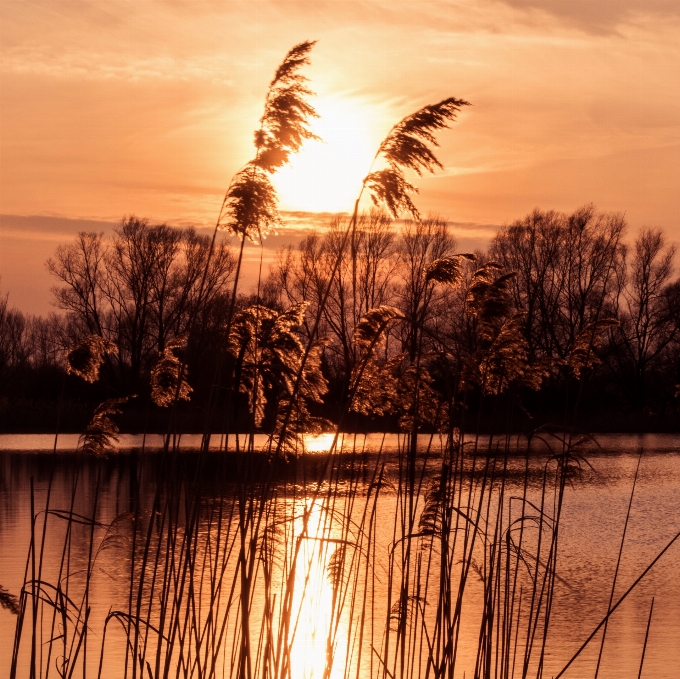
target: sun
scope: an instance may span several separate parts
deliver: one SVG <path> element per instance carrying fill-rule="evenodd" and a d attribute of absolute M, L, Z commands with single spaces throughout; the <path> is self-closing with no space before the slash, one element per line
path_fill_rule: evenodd
<path fill-rule="evenodd" d="M 312 130 L 322 141 L 307 141 L 298 155 L 291 157 L 290 164 L 279 170 L 272 180 L 279 196 L 280 209 L 290 211 L 327 212 L 351 212 L 360 190 L 362 181 L 368 172 L 380 142 L 383 124 L 374 107 L 364 104 L 354 98 L 332 97 L 320 97 L 313 102 L 320 117 L 313 121 Z"/>

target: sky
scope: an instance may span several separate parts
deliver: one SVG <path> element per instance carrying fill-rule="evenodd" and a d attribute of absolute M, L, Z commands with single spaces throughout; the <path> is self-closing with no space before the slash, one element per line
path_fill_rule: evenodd
<path fill-rule="evenodd" d="M 9 294 L 10 304 L 32 314 L 53 311 L 45 260 L 80 230 L 109 231 L 126 214 L 177 225 L 193 224 L 209 233 L 232 175 L 255 154 L 252 143 L 269 81 L 286 52 L 302 40 L 318 40 L 307 73 L 319 115 L 314 129 L 324 142 L 310 142 L 274 180 L 288 227 L 260 248 L 247 249 L 246 274 L 251 275 L 261 256 L 270 263 L 277 248 L 328 222 L 328 214 L 350 210 L 379 143 L 395 122 L 423 106 L 453 96 L 470 101 L 451 128 L 438 134 L 443 172 L 413 180 L 420 190 L 415 202 L 422 214 L 435 213 L 449 219 L 462 248 L 483 247 L 499 226 L 517 220 L 535 208 L 569 211 L 592 201 L 600 210 L 624 212 L 632 235 L 643 226 L 662 227 L 672 242 L 680 240 L 680 4 L 675 0 L 468 0 L 461 2 L 346 0 L 300 2 L 266 1 L 105 0 L 101 2 L 0 0 L 0 294 Z"/>

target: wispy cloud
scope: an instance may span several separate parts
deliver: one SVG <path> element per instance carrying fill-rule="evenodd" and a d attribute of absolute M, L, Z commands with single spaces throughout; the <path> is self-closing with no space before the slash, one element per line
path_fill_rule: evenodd
<path fill-rule="evenodd" d="M 185 60 L 170 56 L 142 57 L 131 57 L 124 55 L 114 55 L 85 51 L 76 51 L 55 55 L 47 54 L 39 49 L 21 47 L 6 50 L 3 57 L 3 71 L 7 74 L 30 75 L 67 80 L 118 80 L 136 83 L 145 81 L 188 82 L 204 81 L 213 84 L 232 86 L 235 82 L 225 75 L 228 71 L 226 61 L 217 57 L 202 57 Z"/>
<path fill-rule="evenodd" d="M 643 22 L 647 20 L 680 20 L 680 5 L 673 0 L 625 0 L 605 1 L 583 0 L 500 0 L 511 7 L 554 16 L 588 32 L 597 34 L 611 32 L 626 24 Z"/>

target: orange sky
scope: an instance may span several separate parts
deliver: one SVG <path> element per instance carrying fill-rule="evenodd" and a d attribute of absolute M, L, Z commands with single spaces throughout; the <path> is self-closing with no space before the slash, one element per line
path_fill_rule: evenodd
<path fill-rule="evenodd" d="M 222 195 L 233 173 L 253 155 L 252 137 L 274 69 L 291 46 L 305 39 L 319 39 L 308 73 L 322 119 L 317 130 L 327 143 L 309 145 L 278 180 L 282 209 L 294 211 L 348 210 L 376 146 L 395 121 L 425 104 L 455 95 L 472 103 L 450 130 L 439 135 L 444 173 L 415 181 L 422 191 L 416 201 L 422 213 L 436 211 L 454 221 L 463 242 L 484 242 L 496 225 L 514 220 L 534 208 L 570 210 L 590 201 L 602 209 L 625 212 L 633 232 L 643 225 L 664 227 L 672 240 L 680 240 L 680 5 L 675 0 L 467 0 L 463 2 L 346 2 L 191 1 L 0 2 L 0 214 L 0 288 L 22 310 L 48 312 L 50 280 L 42 264 L 59 242 L 67 242 L 79 228 L 102 228 L 130 213 L 170 222 L 209 225 L 216 217 Z M 286 235 L 266 244 L 270 254 Z"/>

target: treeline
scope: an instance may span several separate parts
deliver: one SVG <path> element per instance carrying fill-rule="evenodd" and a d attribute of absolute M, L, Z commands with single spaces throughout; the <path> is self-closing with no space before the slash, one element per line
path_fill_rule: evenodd
<path fill-rule="evenodd" d="M 680 280 L 674 277 L 673 263 L 675 252 L 660 230 L 643 229 L 630 245 L 626 240 L 626 222 L 620 214 L 599 213 L 590 204 L 570 214 L 536 211 L 500 230 L 485 252 L 476 252 L 474 258 L 459 258 L 462 280 L 455 285 L 438 285 L 424 273 L 437 261 L 460 255 L 444 220 L 433 218 L 407 223 L 398 234 L 386 215 L 376 212 L 362 217 L 330 287 L 328 277 L 341 246 L 344 226 L 339 219 L 326 233 L 308 236 L 299 247 L 282 251 L 268 281 L 281 307 L 307 300 L 313 319 L 320 306 L 323 321 L 320 335 L 333 338 L 326 349 L 327 369 L 338 395 L 346 388 L 357 358 L 352 329 L 370 308 L 391 304 L 402 312 L 403 320 L 390 326 L 384 348 L 384 361 L 396 354 L 405 356 L 405 365 L 411 365 L 423 355 L 437 391 L 454 395 L 466 381 L 473 392 L 494 390 L 466 377 L 466 371 L 498 350 L 506 384 L 495 385 L 497 393 L 514 390 L 519 408 L 540 421 L 560 424 L 580 399 L 580 422 L 592 429 L 677 428 L 680 369 Z M 490 287 L 489 314 L 497 315 L 496 326 L 485 338 L 479 309 L 473 304 L 480 282 Z M 542 378 L 539 390 L 512 380 L 512 356 Z M 595 353 L 586 370 L 574 369 L 580 353 Z M 521 347 L 511 333 L 515 326 L 520 330 Z"/>
<path fill-rule="evenodd" d="M 110 238 L 101 233 L 79 233 L 74 243 L 59 246 L 54 256 L 46 264 L 56 283 L 52 290 L 56 307 L 62 312 L 45 317 L 25 315 L 19 310 L 9 308 L 7 295 L 0 299 L 0 408 L 3 429 L 53 428 L 57 417 L 57 401 L 62 401 L 61 414 L 67 428 L 81 428 L 90 418 L 93 404 L 105 398 L 133 394 L 139 396 L 136 407 L 149 395 L 149 372 L 170 343 L 192 331 L 192 345 L 198 365 L 215 353 L 208 348 L 220 333 L 211 324 L 219 325 L 227 289 L 233 283 L 235 262 L 231 248 L 223 243 L 215 243 L 191 229 L 179 229 L 130 216 L 122 220 Z M 100 379 L 95 385 L 85 384 L 74 376 L 66 374 L 66 355 L 91 335 L 103 338 L 110 349 L 105 352 Z"/>
<path fill-rule="evenodd" d="M 123 220 L 110 239 L 97 233 L 80 233 L 74 243 L 60 246 L 46 265 L 55 278 L 54 300 L 61 313 L 46 318 L 27 316 L 0 300 L 0 364 L 2 429 L 52 427 L 60 397 L 65 427 L 80 427 L 103 397 L 137 394 L 126 421 L 133 428 L 164 426 L 160 409 L 149 405 L 151 374 L 160 356 L 181 357 L 193 394 L 183 408 L 185 429 L 201 429 L 208 400 L 214 413 L 230 407 L 240 426 L 272 427 L 285 379 L 285 362 L 273 348 L 262 366 L 275 321 L 293 308 L 301 324 L 289 324 L 304 346 L 318 337 L 319 368 L 329 391 L 312 406 L 313 414 L 335 422 L 352 392 L 352 414 L 343 424 L 349 428 L 396 428 L 414 414 L 399 409 L 398 391 L 409 388 L 422 390 L 418 416 L 426 427 L 437 428 L 486 397 L 496 405 L 484 409 L 484 419 L 510 417 L 522 429 L 547 422 L 564 425 L 564 413 L 578 413 L 579 425 L 594 430 L 677 429 L 680 374 L 680 280 L 674 278 L 674 249 L 659 230 L 645 229 L 629 244 L 624 217 L 584 207 L 571 214 L 536 211 L 499 231 L 486 252 L 460 253 L 446 221 L 435 217 L 405 222 L 398 230 L 389 214 L 376 210 L 360 215 L 347 240 L 347 219 L 338 216 L 328 227 L 279 252 L 276 263 L 251 295 L 238 295 L 232 324 L 226 329 L 237 260 L 230 247 L 194 233 L 130 217 Z M 94 387 L 65 374 L 65 355 L 93 334 L 108 342 L 99 381 Z M 380 344 L 370 365 L 358 360 L 367 350 L 357 339 L 357 327 L 376 308 L 386 314 Z M 253 385 L 247 381 L 246 350 L 229 350 L 238 332 L 258 334 L 251 370 L 261 404 L 254 404 Z M 358 365 L 363 370 L 361 393 L 353 393 Z M 232 388 L 235 371 L 241 388 Z"/>

